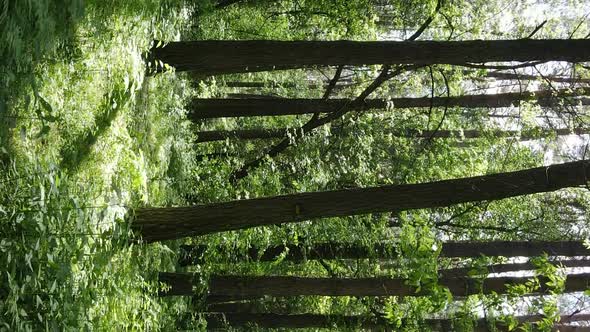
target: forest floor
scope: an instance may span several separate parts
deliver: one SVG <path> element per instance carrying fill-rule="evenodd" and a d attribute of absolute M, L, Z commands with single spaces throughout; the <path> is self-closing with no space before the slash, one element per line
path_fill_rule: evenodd
<path fill-rule="evenodd" d="M 139 8 L 90 3 L 85 12 L 71 18 L 48 5 L 43 13 L 43 1 L 30 7 L 15 5 L 8 17 L 25 21 L 24 34 L 1 35 L 4 59 L 0 114 L 0 151 L 1 157 L 0 185 L 0 330 L 156 330 L 171 324 L 176 312 L 184 311 L 184 304 L 176 301 L 162 301 L 158 299 L 157 271 L 174 269 L 175 253 L 166 245 L 134 245 L 128 227 L 127 216 L 136 206 L 172 204 L 179 197 L 169 185 L 171 151 L 190 150 L 192 138 L 183 108 L 184 98 L 192 91 L 185 81 L 171 72 L 150 76 L 143 58 L 154 39 L 173 39 L 179 37 L 179 27 L 187 18 L 180 15 L 162 15 L 166 8 L 149 7 Z M 41 56 L 19 57 L 23 51 L 19 43 L 43 46 Z M 57 27 L 53 34 L 42 32 L 43 23 L 48 21 Z M 61 33 L 59 27 L 70 30 L 71 34 Z"/>

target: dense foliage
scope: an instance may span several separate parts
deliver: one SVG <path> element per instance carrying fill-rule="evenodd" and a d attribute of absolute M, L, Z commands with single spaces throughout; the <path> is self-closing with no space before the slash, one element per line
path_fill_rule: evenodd
<path fill-rule="evenodd" d="M 336 297 L 302 296 L 291 298 L 269 298 L 255 303 L 260 311 L 360 315 L 382 319 L 393 329 L 424 331 L 426 318 L 450 318 L 466 332 L 483 313 L 516 328 L 515 314 L 544 312 L 540 328 L 550 329 L 561 313 L 584 307 L 586 295 L 561 296 L 565 272 L 539 257 L 529 284 L 511 289 L 508 295 L 475 295 L 459 301 L 437 283 L 441 268 L 472 267 L 472 275 L 482 277 L 481 268 L 508 259 L 483 257 L 461 260 L 439 257 L 441 243 L 454 240 L 585 240 L 588 236 L 587 217 L 590 200 L 586 188 L 574 188 L 552 193 L 431 209 L 325 219 L 285 225 L 261 227 L 147 245 L 130 230 L 135 208 L 200 204 L 313 191 L 435 181 L 524 169 L 559 161 L 584 159 L 586 148 L 568 147 L 572 142 L 541 132 L 532 143 L 493 134 L 495 130 L 524 130 L 532 128 L 586 127 L 584 108 L 563 104 L 556 110 L 542 108 L 532 100 L 510 110 L 441 108 L 352 112 L 295 142 L 276 158 L 265 158 L 261 166 L 239 182 L 230 181 L 231 173 L 279 140 L 227 140 L 194 144 L 199 131 L 256 128 L 301 127 L 312 115 L 207 119 L 192 122 L 187 118 L 191 98 L 220 98 L 253 95 L 290 98 L 321 98 L 337 67 L 324 67 L 213 76 L 176 72 L 164 63 L 146 61 L 150 48 L 175 40 L 340 40 L 400 40 L 410 37 L 429 16 L 435 17 L 420 39 L 452 40 L 525 38 L 535 31 L 535 38 L 587 38 L 590 30 L 583 1 L 548 1 L 541 3 L 506 3 L 498 1 L 383 1 L 379 0 L 329 1 L 227 1 L 149 0 L 123 1 L 40 0 L 6 2 L 0 8 L 0 304 L 0 330 L 133 330 L 204 329 L 208 276 L 216 274 L 285 275 L 329 277 L 400 277 L 429 294 L 414 298 Z M 544 80 L 490 80 L 485 69 L 438 65 L 407 71 L 382 85 L 370 98 L 450 96 L 575 86 Z M 260 249 L 283 244 L 311 246 L 315 243 L 334 241 L 369 247 L 383 240 L 391 242 L 401 258 L 386 262 L 377 259 L 291 262 L 284 260 L 286 252 L 270 262 L 246 261 L 235 259 L 254 244 Z M 195 298 L 157 297 L 166 286 L 157 282 L 159 271 L 196 272 L 200 282 Z M 379 67 L 346 67 L 331 98 L 354 98 L 377 76 Z M 398 131 L 479 130 L 483 137 L 474 140 L 400 137 Z M 588 77 L 587 65 L 541 64 L 528 74 Z M 182 244 L 203 244 L 209 246 L 200 265 L 181 268 L 177 262 Z M 523 299 L 522 295 L 539 287 L 542 276 L 552 280 L 551 294 Z M 231 82 L 261 82 L 263 86 L 254 88 L 231 86 Z"/>

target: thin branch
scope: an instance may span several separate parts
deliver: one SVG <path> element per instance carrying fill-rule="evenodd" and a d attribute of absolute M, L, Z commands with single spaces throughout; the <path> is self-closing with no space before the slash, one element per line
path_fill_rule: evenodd
<path fill-rule="evenodd" d="M 540 24 L 525 38 L 523 39 L 530 39 L 547 23 L 547 19 Z"/>
<path fill-rule="evenodd" d="M 568 39 L 572 39 L 574 35 L 575 34 L 590 15 L 590 12 L 588 12 L 580 21 L 578 24 L 571 33 L 568 38 Z M 587 38 L 588 36 L 584 37 Z"/>
<path fill-rule="evenodd" d="M 342 72 L 344 68 L 344 65 L 340 65 L 337 69 L 335 74 L 334 76 L 330 81 L 322 98 L 324 99 L 328 99 L 329 97 L 336 85 L 341 76 Z"/>
<path fill-rule="evenodd" d="M 291 138 L 287 137 L 280 142 L 269 149 L 265 154 L 246 164 L 232 174 L 230 179 L 233 181 L 241 179 L 245 177 L 249 174 L 250 170 L 259 167 L 267 157 L 273 158 L 289 147 L 296 141 L 302 138 L 306 134 L 312 131 L 316 128 L 328 123 L 331 121 L 341 117 L 353 108 L 363 105 L 365 99 L 384 82 L 394 76 L 398 75 L 407 68 L 413 68 L 416 66 L 406 66 L 400 67 L 392 74 L 389 73 L 390 65 L 384 65 L 380 75 L 354 100 L 344 105 L 337 111 L 330 113 L 322 118 L 317 117 L 313 117 L 305 124 L 296 131 Z"/>
<path fill-rule="evenodd" d="M 442 0 L 438 0 L 437 5 L 434 12 L 419 28 L 413 35 L 408 38 L 409 42 L 415 40 L 420 37 L 425 30 L 426 30 L 433 20 L 436 15 L 440 10 L 442 6 L 444 1 Z"/>
<path fill-rule="evenodd" d="M 516 69 L 534 66 L 544 63 L 546 61 L 532 61 L 534 62 L 529 62 L 523 63 L 516 65 L 485 65 L 481 64 L 465 63 L 456 64 L 454 65 L 461 66 L 470 68 L 485 69 Z"/>
<path fill-rule="evenodd" d="M 390 73 L 391 65 L 383 65 L 379 75 L 356 99 L 349 103 L 342 106 L 338 111 L 330 113 L 322 118 L 316 113 L 310 120 L 294 133 L 293 137 L 287 137 L 277 144 L 271 147 L 266 153 L 250 162 L 246 163 L 238 170 L 231 174 L 230 181 L 234 182 L 247 176 L 251 170 L 260 166 L 267 157 L 273 158 L 285 150 L 295 142 L 314 129 L 324 125 L 343 116 L 356 106 L 362 106 L 365 99 L 386 81 L 396 76 L 409 69 L 414 69 L 422 67 L 415 65 L 400 66 L 395 70 Z M 438 0 L 435 11 L 420 27 L 413 35 L 408 38 L 408 41 L 416 40 L 428 27 L 442 6 L 444 0 Z M 342 70 L 339 66 L 337 73 L 332 81 L 338 80 Z M 325 95 L 330 94 L 327 90 Z"/>

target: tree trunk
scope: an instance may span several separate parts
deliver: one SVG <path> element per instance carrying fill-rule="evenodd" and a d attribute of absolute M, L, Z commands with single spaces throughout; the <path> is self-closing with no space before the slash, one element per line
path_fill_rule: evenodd
<path fill-rule="evenodd" d="M 135 210 L 136 219 L 131 226 L 143 237 L 144 242 L 151 242 L 246 228 L 292 222 L 299 222 L 316 218 L 335 217 L 447 206 L 460 203 L 498 199 L 541 192 L 550 192 L 563 188 L 585 185 L 590 177 L 590 162 L 578 161 L 549 166 L 496 174 L 418 184 L 390 185 L 375 187 L 304 193 L 193 206 L 189 207 L 147 208 Z"/>
<path fill-rule="evenodd" d="M 177 71 L 194 71 L 202 73 L 237 73 L 255 71 L 259 68 L 274 66 L 282 68 L 289 67 L 302 67 L 318 65 L 333 66 L 346 65 L 403 64 L 429 65 L 434 64 L 456 64 L 513 61 L 558 61 L 581 62 L 590 61 L 590 40 L 580 39 L 547 40 L 522 39 L 518 40 L 501 40 L 485 41 L 481 40 L 461 41 L 380 41 L 369 42 L 349 41 L 279 41 L 261 40 L 239 41 L 189 41 L 171 42 L 164 46 L 152 48 L 150 58 L 160 60 L 176 68 Z"/>
<path fill-rule="evenodd" d="M 250 325 L 255 325 L 261 328 L 295 329 L 306 328 L 324 328 L 337 327 L 342 328 L 346 327 L 351 328 L 359 328 L 372 330 L 385 327 L 384 321 L 380 324 L 373 319 L 361 316 L 330 315 L 308 314 L 295 314 L 285 315 L 270 313 L 206 313 L 207 328 L 216 329 L 231 327 L 242 327 Z"/>
<path fill-rule="evenodd" d="M 289 89 L 301 87 L 306 87 L 310 89 L 322 89 L 327 88 L 328 84 L 316 83 L 312 83 L 313 81 L 309 83 L 304 83 L 299 85 L 293 82 L 279 82 L 271 81 L 265 82 L 259 81 L 255 82 L 249 81 L 229 81 L 224 83 L 224 86 L 230 88 L 255 88 L 260 89 L 265 88 L 282 88 Z M 341 82 L 344 80 L 339 80 L 338 84 L 334 86 L 334 90 L 342 89 L 348 87 L 357 85 L 358 84 L 351 81 L 347 82 Z"/>
<path fill-rule="evenodd" d="M 219 313 L 206 313 L 207 328 L 212 329 L 220 329 L 230 327 L 241 327 L 255 325 L 261 328 L 294 329 L 301 328 L 353 328 L 378 331 L 385 331 L 388 329 L 394 329 L 382 318 L 378 318 L 363 316 L 329 315 L 311 314 L 289 314 L 257 313 L 219 312 Z M 454 331 L 456 328 L 452 319 L 425 319 L 424 324 L 434 331 Z M 590 315 L 584 314 L 577 314 L 575 315 L 562 315 L 559 324 L 569 323 L 590 320 Z M 521 324 L 541 321 L 545 317 L 541 315 L 514 316 L 514 318 Z M 487 332 L 492 330 L 489 326 L 489 321 L 485 319 L 479 319 L 475 322 L 473 331 L 480 332 Z M 496 328 L 502 331 L 507 327 L 497 321 Z"/>
<path fill-rule="evenodd" d="M 492 273 L 501 273 L 532 270 L 536 270 L 536 266 L 531 261 L 523 263 L 497 264 L 486 266 L 482 271 L 485 275 Z M 444 278 L 461 277 L 469 275 L 473 272 L 477 273 L 480 272 L 473 267 L 462 267 L 460 268 L 455 268 L 439 270 L 439 275 Z M 573 259 L 571 260 L 562 260 L 550 261 L 550 263 L 567 268 L 574 267 L 586 267 L 590 266 L 590 260 L 584 259 L 579 260 Z M 586 250 L 586 252 L 580 254 L 589 255 L 590 250 Z"/>
<path fill-rule="evenodd" d="M 159 296 L 172 296 L 193 295 L 193 283 L 194 273 L 179 273 L 163 272 L 159 272 L 158 278 L 161 283 L 167 284 L 170 288 L 163 290 L 159 289 Z"/>
<path fill-rule="evenodd" d="M 520 135 L 520 140 L 523 141 L 554 135 L 559 136 L 588 134 L 590 130 L 583 128 L 578 128 L 570 129 L 566 128 L 558 129 L 535 128 L 530 130 L 494 130 L 490 131 L 472 130 L 422 130 L 408 129 L 403 132 L 391 132 L 394 137 L 417 138 L 459 138 L 472 139 L 491 136 L 499 138 L 506 137 L 514 137 Z M 267 139 L 282 138 L 286 136 L 287 132 L 297 130 L 294 128 L 255 128 L 257 129 L 235 130 L 226 131 L 222 130 L 206 131 L 197 132 L 197 143 L 204 142 L 218 141 L 228 139 L 240 139 L 244 140 L 257 139 Z M 337 126 L 336 130 L 341 129 Z"/>
<path fill-rule="evenodd" d="M 248 140 L 251 139 L 263 139 L 284 138 L 287 134 L 288 131 L 297 130 L 294 128 L 277 128 L 275 129 L 258 128 L 254 129 L 226 131 L 222 130 L 197 132 L 197 143 L 204 142 L 218 141 L 232 138 Z"/>
<path fill-rule="evenodd" d="M 188 107 L 191 111 L 189 116 L 193 121 L 208 118 L 231 117 L 266 116 L 292 115 L 336 112 L 345 105 L 352 103 L 351 99 L 289 99 L 285 98 L 211 99 L 198 99 L 193 99 Z M 581 88 L 574 90 L 559 90 L 555 91 L 545 90 L 533 92 L 489 94 L 470 95 L 447 97 L 426 97 L 382 99 L 369 99 L 350 111 L 367 111 L 375 109 L 385 109 L 389 108 L 398 109 L 438 107 L 495 108 L 518 106 L 523 101 L 536 101 L 539 106 L 548 107 L 560 105 L 561 98 L 581 96 L 590 94 L 590 88 Z M 590 105 L 590 98 L 579 98 L 571 100 L 573 104 Z"/>
<path fill-rule="evenodd" d="M 531 75 L 514 73 L 494 72 L 488 72 L 484 75 L 487 77 L 495 78 L 503 80 L 536 80 L 545 81 L 545 80 L 553 82 L 574 84 L 579 83 L 590 83 L 590 79 L 586 79 L 578 77 L 573 77 L 547 76 Z"/>
<path fill-rule="evenodd" d="M 266 296 L 280 297 L 313 295 L 320 296 L 424 296 L 428 295 L 427 291 L 417 291 L 416 287 L 407 284 L 407 279 L 379 277 L 375 278 L 324 278 L 280 276 L 211 276 L 209 282 L 209 296 L 224 297 L 236 300 L 259 298 Z M 522 285 L 528 282 L 531 277 L 503 277 L 480 279 L 465 277 L 457 278 L 439 278 L 438 285 L 447 287 L 453 296 L 462 297 L 477 294 L 505 294 L 508 290 L 507 285 Z M 168 292 L 163 292 L 162 296 L 193 296 L 192 288 L 185 287 L 174 289 L 178 279 L 184 281 L 189 280 L 185 273 L 181 273 L 176 277 L 171 273 L 161 273 L 160 276 L 166 276 L 159 281 L 168 284 L 172 287 Z M 572 274 L 567 276 L 564 292 L 570 292 L 585 291 L 590 284 L 590 273 Z M 539 276 L 541 288 L 534 293 L 543 293 L 548 290 L 546 283 L 549 279 Z"/>
<path fill-rule="evenodd" d="M 355 244 L 334 242 L 314 244 L 310 246 L 301 245 L 281 245 L 264 248 L 252 246 L 244 252 L 230 251 L 228 257 L 235 261 L 275 261 L 280 255 L 282 260 L 299 262 L 305 260 L 332 259 L 394 259 L 400 257 L 395 243 L 378 243 L 371 246 L 364 246 Z M 466 241 L 462 242 L 443 242 L 439 257 L 467 257 L 476 258 L 482 256 L 523 257 L 533 257 L 545 254 L 552 256 L 590 256 L 590 249 L 587 249 L 581 241 L 497 241 L 485 242 Z M 204 254 L 209 247 L 205 245 L 182 245 L 180 254 L 179 265 L 184 266 L 203 263 Z M 221 252 L 228 252 L 227 248 L 218 246 L 215 250 Z M 590 262 L 590 261 L 575 261 L 562 261 L 576 266 L 574 262 Z M 510 264 L 504 267 L 498 265 L 497 269 L 507 269 Z"/>

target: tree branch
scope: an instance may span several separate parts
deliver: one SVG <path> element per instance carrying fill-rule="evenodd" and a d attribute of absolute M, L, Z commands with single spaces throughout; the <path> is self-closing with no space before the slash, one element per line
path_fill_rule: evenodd
<path fill-rule="evenodd" d="M 245 164 L 239 169 L 231 174 L 230 179 L 233 183 L 249 175 L 250 171 L 260 166 L 267 157 L 273 158 L 285 150 L 295 142 L 302 138 L 305 134 L 309 133 L 315 129 L 343 116 L 355 107 L 363 105 L 365 99 L 386 81 L 396 76 L 409 69 L 414 69 L 422 67 L 418 65 L 412 65 L 400 66 L 392 72 L 390 72 L 391 66 L 384 64 L 379 75 L 358 97 L 351 102 L 342 106 L 338 111 L 330 113 L 322 118 L 317 112 L 310 120 L 294 133 L 292 137 L 287 137 L 277 144 L 273 146 L 265 153 L 252 161 Z M 413 35 L 408 38 L 408 41 L 416 40 L 428 27 L 442 6 L 444 0 L 438 0 L 435 11 L 419 28 Z M 335 76 L 330 85 L 335 85 L 342 71 L 342 67 L 339 67 Z M 329 86 L 323 98 L 327 97 L 332 89 Z"/>
<path fill-rule="evenodd" d="M 516 65 L 485 65 L 481 64 L 465 63 L 456 64 L 454 65 L 461 66 L 470 68 L 485 69 L 515 69 L 529 67 L 538 65 L 544 63 L 544 61 L 532 61 L 534 62 L 529 62 L 523 63 Z"/>

